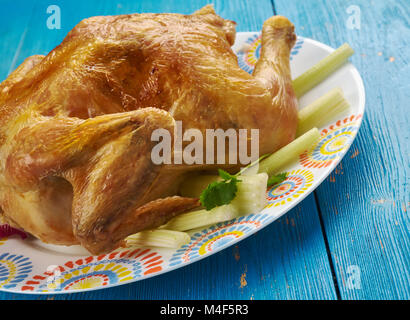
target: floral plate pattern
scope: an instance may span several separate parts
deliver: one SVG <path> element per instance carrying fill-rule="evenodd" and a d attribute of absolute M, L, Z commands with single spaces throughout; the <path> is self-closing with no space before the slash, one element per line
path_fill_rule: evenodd
<path fill-rule="evenodd" d="M 341 87 L 351 106 L 350 114 L 346 114 L 327 126 L 320 128 L 321 138 L 313 150 L 300 156 L 299 162 L 288 168 L 286 180 L 266 191 L 267 205 L 261 212 L 255 212 L 233 220 L 218 224 L 192 234 L 190 243 L 177 249 L 147 248 L 121 248 L 109 254 L 97 256 L 91 256 L 82 249 L 43 245 L 40 241 L 31 239 L 22 240 L 16 237 L 0 239 L 0 290 L 9 292 L 38 293 L 65 293 L 99 289 L 137 281 L 179 268 L 215 253 L 242 240 L 271 223 L 287 212 L 301 201 L 309 194 L 329 175 L 346 153 L 355 138 L 360 126 L 364 111 L 365 97 L 363 83 L 358 72 L 351 64 L 347 64 L 331 76 L 332 81 L 325 81 L 300 99 L 300 103 L 302 107 L 313 101 L 336 85 Z M 331 52 L 332 48 L 310 39 L 298 37 L 291 54 L 292 77 L 296 77 Z M 237 53 L 239 66 L 251 74 L 260 53 L 261 33 L 245 32 L 237 34 L 237 39 L 233 49 Z"/>

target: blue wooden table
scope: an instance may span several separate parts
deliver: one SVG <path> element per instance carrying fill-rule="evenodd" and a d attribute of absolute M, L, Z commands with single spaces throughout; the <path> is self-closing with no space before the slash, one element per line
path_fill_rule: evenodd
<path fill-rule="evenodd" d="M 0 293 L 0 299 L 324 299 L 410 299 L 410 293 L 409 189 L 410 37 L 410 4 L 408 0 L 336 0 L 231 0 L 201 0 L 189 1 L 157 0 L 153 1 L 131 0 L 77 0 L 73 1 L 51 0 L 24 1 L 20 0 L 0 0 L 0 80 L 2 80 L 27 57 L 34 54 L 46 54 L 60 43 L 69 30 L 82 19 L 90 16 L 148 12 L 164 12 L 191 13 L 208 3 L 213 3 L 216 10 L 222 17 L 237 21 L 237 31 L 259 31 L 264 20 L 275 14 L 287 16 L 295 25 L 298 35 L 312 38 L 336 48 L 346 41 L 357 51 L 352 60 L 363 77 L 367 95 L 366 114 L 357 138 L 347 155 L 326 181 L 310 196 L 285 216 L 253 236 L 236 245 L 199 262 L 166 274 L 132 284 L 109 289 L 68 295 L 38 296 Z M 47 7 L 57 5 L 61 11 L 61 29 L 47 29 Z"/>

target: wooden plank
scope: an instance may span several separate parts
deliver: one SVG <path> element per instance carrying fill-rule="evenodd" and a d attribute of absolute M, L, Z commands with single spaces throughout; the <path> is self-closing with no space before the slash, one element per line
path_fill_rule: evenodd
<path fill-rule="evenodd" d="M 313 1 L 275 0 L 276 9 L 278 13 L 289 17 L 297 27 L 298 33 L 336 47 L 347 41 L 356 51 L 352 60 L 364 79 L 367 97 L 366 112 L 357 140 L 343 161 L 317 192 L 320 207 L 342 298 L 347 299 L 410 299 L 409 278 L 409 221 L 408 217 L 410 172 L 409 167 L 409 113 L 410 55 L 408 49 L 410 45 L 410 8 L 407 1 L 377 1 L 357 0 L 353 3 L 360 8 L 361 18 L 360 30 L 346 28 L 346 22 L 349 16 L 346 10 L 351 4 L 344 1 Z M 354 268 L 360 271 L 360 289 L 351 285 Z"/>
<path fill-rule="evenodd" d="M 53 299 L 222 299 L 335 299 L 336 295 L 314 198 L 311 196 L 285 217 L 243 242 L 206 259 L 181 269 L 150 279 L 121 287 L 72 295 L 52 296 Z M 52 2 L 62 7 L 62 30 L 49 30 L 45 27 L 44 14 L 48 1 L 41 0 L 36 7 L 36 17 L 30 27 L 18 58 L 20 62 L 29 54 L 46 53 L 59 43 L 68 31 L 83 18 L 99 14 L 113 14 L 137 12 L 171 12 L 190 13 L 204 5 L 206 1 L 190 1 L 181 6 L 179 1 L 121 1 L 119 6 L 116 2 L 104 1 L 76 1 L 68 3 L 61 1 Z M 215 1 L 216 11 L 223 16 L 238 21 L 238 31 L 259 30 L 264 20 L 273 14 L 270 0 L 260 1 L 256 3 L 237 1 Z M 39 299 L 47 299 L 43 296 L 9 295 L 0 292 L 0 298 Z"/>

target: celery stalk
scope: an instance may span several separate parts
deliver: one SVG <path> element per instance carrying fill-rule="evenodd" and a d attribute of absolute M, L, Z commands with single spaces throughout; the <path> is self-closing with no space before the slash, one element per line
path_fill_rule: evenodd
<path fill-rule="evenodd" d="M 240 215 L 252 213 L 257 213 L 261 211 L 267 204 L 266 195 L 268 176 L 266 173 L 258 173 L 260 174 L 248 175 L 243 175 L 239 176 L 241 182 L 238 183 L 237 187 L 238 189 L 235 198 L 230 203 L 236 207 Z"/>
<path fill-rule="evenodd" d="M 329 123 L 342 113 L 346 113 L 349 108 L 349 104 L 344 98 L 342 90 L 339 88 L 335 88 L 330 91 L 299 111 L 298 116 L 298 120 L 297 137 L 314 127 L 321 127 Z"/>
<path fill-rule="evenodd" d="M 231 204 L 216 207 L 208 211 L 206 210 L 199 210 L 181 214 L 172 219 L 166 224 L 162 227 L 169 230 L 184 231 L 194 229 L 206 226 L 210 224 L 214 224 L 234 219 L 238 216 L 238 211 L 236 207 Z"/>
<path fill-rule="evenodd" d="M 287 145 L 277 151 L 262 161 L 259 166 L 259 172 L 265 172 L 271 175 L 278 173 L 280 169 L 290 164 L 298 159 L 299 155 L 303 153 L 303 151 L 308 150 L 315 144 L 320 140 L 320 134 L 317 128 L 313 128 Z"/>
<path fill-rule="evenodd" d="M 296 95 L 298 98 L 317 85 L 327 78 L 331 74 L 345 63 L 350 56 L 353 55 L 354 51 L 347 43 L 345 43 L 329 55 L 298 77 L 293 81 L 293 85 Z"/>
<path fill-rule="evenodd" d="M 209 225 L 231 220 L 244 214 L 260 212 L 266 205 L 266 190 L 268 177 L 266 173 L 260 173 L 260 174 L 240 176 L 240 182 L 238 182 L 236 195 L 230 204 L 217 207 L 210 210 L 197 210 L 179 215 L 160 228 L 179 231 L 185 231 L 204 227 Z M 201 179 L 201 176 L 197 176 L 196 179 Z"/>
<path fill-rule="evenodd" d="M 153 230 L 143 231 L 127 237 L 125 241 L 127 246 L 149 246 L 169 248 L 177 248 L 181 246 L 190 242 L 190 236 L 186 233 L 172 230 L 158 229 Z"/>
<path fill-rule="evenodd" d="M 214 226 L 214 224 L 211 224 L 203 226 L 202 227 L 189 230 L 185 231 L 186 233 L 192 237 L 195 233 L 199 233 L 205 229 L 207 229 L 213 226 Z"/>

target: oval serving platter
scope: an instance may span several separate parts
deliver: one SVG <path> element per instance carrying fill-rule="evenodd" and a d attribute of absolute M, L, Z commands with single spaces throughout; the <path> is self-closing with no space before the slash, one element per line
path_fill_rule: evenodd
<path fill-rule="evenodd" d="M 361 124 L 365 103 L 365 94 L 362 80 L 354 65 L 347 63 L 322 83 L 300 99 L 301 108 L 335 87 L 340 87 L 351 106 L 350 113 L 320 129 L 321 138 L 313 150 L 301 155 L 298 162 L 286 170 L 288 174 L 286 181 L 269 189 L 266 194 L 268 205 L 260 212 L 256 212 L 227 222 L 221 223 L 192 234 L 190 243 L 178 249 L 148 248 L 120 248 L 111 253 L 98 256 L 92 256 L 79 246 L 67 247 L 48 245 L 32 238 L 22 240 L 16 236 L 0 240 L 0 291 L 37 294 L 44 293 L 69 293 L 100 289 L 133 282 L 161 274 L 187 265 L 211 255 L 240 241 L 262 229 L 286 213 L 317 188 L 320 184 L 334 169 L 346 153 L 355 138 Z M 333 51 L 331 47 L 310 39 L 299 37 L 291 53 L 291 66 L 293 79 Z M 251 74 L 259 56 L 260 48 L 260 33 L 254 32 L 238 33 L 233 49 L 237 54 L 240 67 Z"/>

